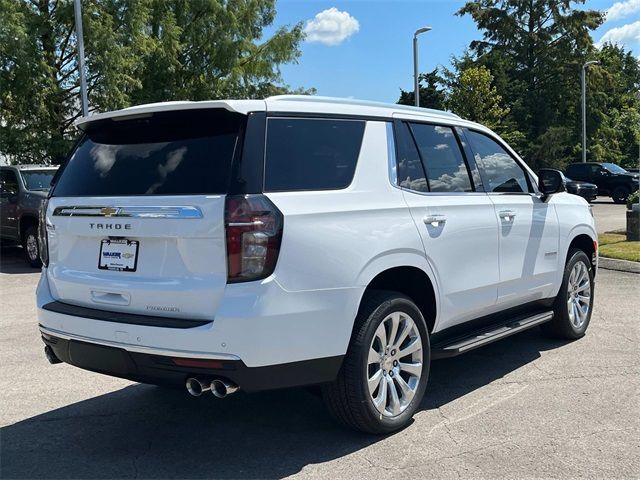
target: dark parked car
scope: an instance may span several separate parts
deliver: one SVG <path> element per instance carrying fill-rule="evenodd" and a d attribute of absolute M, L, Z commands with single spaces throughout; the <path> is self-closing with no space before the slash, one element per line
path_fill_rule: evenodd
<path fill-rule="evenodd" d="M 574 180 L 588 182 L 596 184 L 598 188 L 598 195 L 604 195 L 609 196 L 613 199 L 615 203 L 625 203 L 628 195 L 638 189 L 639 175 L 628 171 L 613 163 L 601 163 L 589 162 L 587 163 L 576 163 L 569 165 L 566 171 L 566 176 Z"/>
<path fill-rule="evenodd" d="M 565 176 L 566 188 L 568 192 L 582 197 L 589 202 L 593 201 L 597 198 L 598 190 L 598 186 L 592 183 L 581 181 L 577 181 L 572 179 Z"/>
<path fill-rule="evenodd" d="M 47 197 L 52 178 L 57 171 L 57 167 L 31 165 L 27 166 L 0 166 L 0 237 L 4 240 L 21 243 L 23 245 L 27 262 L 32 266 L 37 268 L 41 266 L 39 255 L 38 236 L 38 215 L 40 207 Z"/>

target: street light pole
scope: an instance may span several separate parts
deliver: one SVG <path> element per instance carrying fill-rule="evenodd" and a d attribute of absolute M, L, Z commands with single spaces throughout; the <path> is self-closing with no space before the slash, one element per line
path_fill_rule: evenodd
<path fill-rule="evenodd" d="M 432 27 L 422 27 L 414 32 L 413 41 L 413 56 L 414 78 L 414 103 L 416 107 L 420 107 L 419 96 L 419 88 L 418 47 L 418 35 L 430 31 Z"/>
<path fill-rule="evenodd" d="M 586 164 L 586 70 L 589 65 L 595 64 L 599 64 L 599 61 L 589 61 L 582 65 L 581 76 L 582 104 L 582 162 Z"/>
<path fill-rule="evenodd" d="M 74 0 L 75 25 L 76 29 L 78 61 L 78 68 L 80 79 L 80 87 L 82 111 L 83 116 L 88 116 L 88 102 L 85 66 L 83 34 L 83 28 L 81 8 L 80 0 Z"/>

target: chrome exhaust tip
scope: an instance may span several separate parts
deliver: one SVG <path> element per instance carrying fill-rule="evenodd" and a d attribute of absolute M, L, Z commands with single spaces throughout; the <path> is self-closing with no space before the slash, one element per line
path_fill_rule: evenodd
<path fill-rule="evenodd" d="M 186 380 L 186 388 L 189 394 L 195 397 L 201 396 L 204 392 L 211 390 L 211 383 L 205 380 L 200 379 L 191 377 Z"/>
<path fill-rule="evenodd" d="M 216 379 L 211 382 L 210 388 L 213 394 L 218 398 L 223 398 L 234 393 L 238 391 L 239 387 L 238 386 L 220 379 Z"/>
<path fill-rule="evenodd" d="M 48 345 L 47 344 L 44 348 L 44 352 L 46 357 L 50 364 L 58 364 L 63 362 L 57 357 L 52 348 Z"/>

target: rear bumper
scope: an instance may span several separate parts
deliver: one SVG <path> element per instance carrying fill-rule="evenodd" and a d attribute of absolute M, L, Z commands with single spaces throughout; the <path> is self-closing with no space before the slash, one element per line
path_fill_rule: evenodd
<path fill-rule="evenodd" d="M 45 344 L 51 347 L 56 356 L 64 362 L 91 371 L 144 383 L 167 385 L 184 386 L 188 377 L 215 378 L 230 380 L 243 390 L 249 392 L 316 384 L 332 381 L 336 376 L 341 365 L 343 357 L 339 356 L 261 367 L 249 368 L 241 360 L 227 359 L 214 361 L 134 352 L 121 348 L 59 337 L 51 334 L 41 327 L 42 338 Z"/>
<path fill-rule="evenodd" d="M 45 269 L 37 289 L 37 315 L 42 333 L 58 340 L 59 346 L 54 349 L 61 360 L 84 368 L 134 380 L 160 383 L 166 377 L 171 383 L 184 381 L 185 376 L 200 372 L 164 364 L 161 368 L 156 361 L 146 361 L 160 357 L 173 358 L 221 360 L 234 372 L 225 376 L 247 390 L 264 388 L 248 372 L 267 372 L 269 388 L 318 383 L 331 380 L 337 373 L 341 359 L 346 352 L 359 303 L 364 288 L 345 288 L 291 292 L 284 289 L 272 278 L 257 282 L 228 285 L 213 320 L 197 326 L 173 325 L 167 317 L 167 325 L 161 325 L 162 317 L 134 318 L 132 322 L 128 315 L 105 312 L 104 316 L 95 314 L 98 310 L 82 306 L 66 305 L 72 308 L 57 308 L 64 299 L 52 298 Z M 89 368 L 67 353 L 74 341 L 124 351 L 133 363 L 127 361 L 128 368 L 123 372 L 94 365 Z M 283 372 L 283 379 L 275 382 L 270 372 Z M 209 371 L 206 375 L 221 376 L 221 372 Z M 240 383 L 249 382 L 247 388 Z"/>

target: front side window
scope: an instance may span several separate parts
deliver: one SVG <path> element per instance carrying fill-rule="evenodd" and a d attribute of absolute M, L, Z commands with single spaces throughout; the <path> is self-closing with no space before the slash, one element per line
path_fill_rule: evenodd
<path fill-rule="evenodd" d="M 516 193 L 528 192 L 530 191 L 525 172 L 512 156 L 500 145 L 496 141 L 485 135 L 471 130 L 467 130 L 466 135 L 474 154 L 477 163 L 481 171 L 481 175 L 483 179 L 483 183 L 487 192 Z"/>
<path fill-rule="evenodd" d="M 358 120 L 281 118 L 270 118 L 267 125 L 267 132 L 264 185 L 265 191 L 297 191 L 343 189 L 350 185 L 354 175 L 365 129 L 365 121 Z"/>
<path fill-rule="evenodd" d="M 411 127 L 425 169 L 431 192 L 471 192 L 473 189 L 467 167 L 452 128 L 448 127 L 413 123 Z"/>
<path fill-rule="evenodd" d="M 0 182 L 2 182 L 3 192 L 10 194 L 17 194 L 19 190 L 17 178 L 14 172 L 9 170 L 0 171 Z"/>

